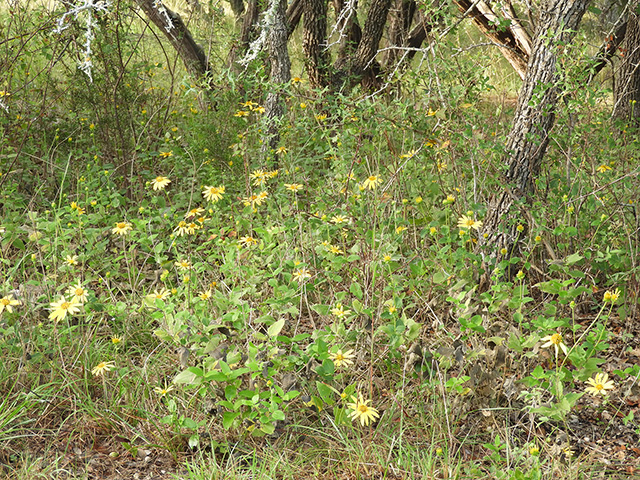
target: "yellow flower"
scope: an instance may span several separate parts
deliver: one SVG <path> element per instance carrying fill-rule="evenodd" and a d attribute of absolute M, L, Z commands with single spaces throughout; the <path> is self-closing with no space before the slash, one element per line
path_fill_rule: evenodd
<path fill-rule="evenodd" d="M 410 150 L 405 154 L 401 154 L 400 157 L 402 159 L 407 159 L 411 158 L 416 155 L 417 151 L 415 150 Z"/>
<path fill-rule="evenodd" d="M 400 234 L 401 233 L 408 228 L 404 226 L 397 226 L 395 230 L 396 234 Z"/>
<path fill-rule="evenodd" d="M 115 367 L 115 363 L 112 361 L 103 362 L 105 361 L 101 362 L 92 369 L 91 372 L 94 376 L 103 376 L 105 372 L 107 372 L 111 370 L 111 369 Z"/>
<path fill-rule="evenodd" d="M 266 176 L 269 178 L 274 178 L 278 175 L 279 171 L 278 169 L 270 171 L 269 171 L 265 173 L 265 177 Z"/>
<path fill-rule="evenodd" d="M 156 387 L 154 388 L 154 392 L 158 394 L 162 397 L 165 397 L 170 391 L 174 390 L 174 386 L 167 386 L 166 383 L 164 387 Z"/>
<path fill-rule="evenodd" d="M 535 240 L 536 243 L 540 243 L 542 239 L 543 238 L 539 235 L 537 235 L 534 240 Z"/>
<path fill-rule="evenodd" d="M 456 199 L 455 196 L 451 195 L 447 195 L 447 196 L 443 201 L 442 203 L 445 205 L 449 205 L 455 203 Z"/>
<path fill-rule="evenodd" d="M 341 303 L 337 303 L 335 307 L 331 309 L 331 313 L 337 317 L 341 319 L 344 318 L 352 312 L 346 308 L 346 311 Z"/>
<path fill-rule="evenodd" d="M 206 301 L 207 300 L 212 297 L 212 291 L 210 287 L 209 289 L 198 294 L 198 297 L 201 299 Z"/>
<path fill-rule="evenodd" d="M 69 296 L 73 296 L 71 301 L 79 304 L 85 304 L 87 300 L 87 291 L 81 284 L 79 279 L 76 285 L 73 285 L 68 288 L 67 293 Z"/>
<path fill-rule="evenodd" d="M 287 148 L 283 146 L 281 146 L 276 150 L 276 154 L 279 155 L 281 155 L 287 153 Z"/>
<path fill-rule="evenodd" d="M 612 170 L 611 167 L 605 164 L 598 166 L 596 170 L 601 173 L 604 173 L 608 171 Z"/>
<path fill-rule="evenodd" d="M 222 199 L 222 196 L 225 192 L 225 187 L 223 186 L 213 187 L 215 186 L 205 186 L 202 192 L 206 200 L 210 201 L 210 202 L 214 203 Z"/>
<path fill-rule="evenodd" d="M 128 232 L 132 230 L 132 227 L 130 223 L 126 222 L 118 222 L 112 230 L 112 234 L 115 234 L 123 236 L 128 234 Z"/>
<path fill-rule="evenodd" d="M 383 256 L 383 260 L 384 262 L 388 262 L 392 260 L 392 258 L 389 254 Z"/>
<path fill-rule="evenodd" d="M 420 204 L 423 200 L 424 199 L 420 196 L 417 196 L 414 200 L 414 201 L 416 204 Z"/>
<path fill-rule="evenodd" d="M 334 362 L 335 367 L 339 367 L 343 365 L 347 366 L 353 364 L 352 359 L 356 357 L 353 353 L 353 349 L 348 350 L 344 352 L 340 349 L 337 352 L 330 354 L 330 359 Z"/>
<path fill-rule="evenodd" d="M 177 227 L 175 228 L 174 232 L 180 237 L 187 234 L 192 235 L 196 233 L 196 229 L 193 227 L 194 223 L 188 223 L 183 220 L 180 220 Z"/>
<path fill-rule="evenodd" d="M 475 229 L 477 232 L 482 226 L 482 222 L 476 220 L 466 215 L 462 215 L 464 216 L 460 217 L 457 224 L 458 228 L 464 229 L 466 230 L 471 229 Z"/>
<path fill-rule="evenodd" d="M 435 235 L 437 232 L 437 228 L 433 226 L 431 227 L 430 228 L 430 233 L 431 235 Z"/>
<path fill-rule="evenodd" d="M 335 224 L 347 223 L 348 222 L 348 218 L 347 218 L 342 215 L 335 215 L 337 216 L 333 216 L 330 221 Z"/>
<path fill-rule="evenodd" d="M 191 263 L 188 261 L 183 259 L 173 264 L 181 271 L 186 271 L 191 269 L 192 267 Z"/>
<path fill-rule="evenodd" d="M 165 288 L 164 287 L 159 290 L 155 289 L 153 293 L 147 295 L 147 298 L 153 301 L 153 300 L 158 299 L 163 300 L 170 296 L 170 292 Z"/>
<path fill-rule="evenodd" d="M 612 304 L 616 302 L 620 295 L 620 291 L 621 290 L 617 289 L 613 291 L 608 290 L 604 293 L 603 300 L 606 304 L 607 302 L 612 303 Z"/>
<path fill-rule="evenodd" d="M 303 189 L 303 185 L 299 184 L 285 184 L 285 187 L 286 189 L 295 193 Z"/>
<path fill-rule="evenodd" d="M 259 169 L 254 171 L 248 176 L 253 180 L 253 185 L 256 186 L 260 186 L 264 184 L 266 180 L 266 174 L 263 169 Z"/>
<path fill-rule="evenodd" d="M 21 305 L 21 301 L 13 299 L 13 295 L 9 295 L 4 297 L 0 299 L 0 315 L 6 309 L 9 313 L 13 313 L 13 308 L 11 307 Z"/>
<path fill-rule="evenodd" d="M 263 191 L 259 193 L 261 194 L 256 195 L 254 194 L 243 198 L 243 203 L 246 207 L 250 205 L 255 208 L 255 206 L 260 206 L 268 196 L 268 192 L 264 191 Z"/>
<path fill-rule="evenodd" d="M 299 77 L 293 77 L 292 79 L 292 83 L 301 83 L 304 81 Z"/>
<path fill-rule="evenodd" d="M 347 405 L 347 407 L 354 411 L 348 415 L 354 420 L 359 419 L 362 426 L 366 426 L 380 416 L 379 415 L 378 410 L 368 405 L 371 400 L 364 400 L 361 392 L 358 399 L 352 396 L 353 403 Z"/>
<path fill-rule="evenodd" d="M 168 178 L 163 176 L 158 176 L 151 182 L 152 184 L 153 190 L 156 191 L 162 190 L 172 181 Z"/>
<path fill-rule="evenodd" d="M 303 282 L 306 278 L 311 278 L 311 274 L 308 269 L 304 268 L 301 268 L 293 272 L 293 279 L 298 282 Z"/>
<path fill-rule="evenodd" d="M 72 315 L 80 312 L 79 306 L 80 306 L 77 302 L 71 301 L 67 301 L 63 295 L 58 302 L 51 302 L 51 311 L 48 318 L 57 322 L 64 319 L 68 315 Z"/>
<path fill-rule="evenodd" d="M 434 111 L 433 109 L 429 108 L 427 114 L 427 116 L 432 116 L 436 115 L 437 111 L 437 110 Z"/>
<path fill-rule="evenodd" d="M 378 185 L 382 182 L 382 180 L 379 176 L 375 175 L 372 175 L 363 181 L 362 186 L 363 189 L 367 189 L 372 190 L 376 189 Z"/>
<path fill-rule="evenodd" d="M 500 252 L 502 255 L 506 255 L 508 253 L 507 249 L 503 247 L 504 248 L 501 248 Z"/>
<path fill-rule="evenodd" d="M 239 243 L 243 245 L 245 248 L 249 248 L 252 246 L 257 245 L 258 241 L 254 238 L 252 236 L 246 235 L 248 236 L 244 236 L 239 239 Z"/>
<path fill-rule="evenodd" d="M 339 247 L 332 245 L 328 245 L 327 248 L 328 252 L 329 252 L 337 255 L 345 253 Z"/>
<path fill-rule="evenodd" d="M 247 111 L 238 111 L 233 115 L 236 117 L 245 117 L 249 115 L 249 112 Z"/>
<path fill-rule="evenodd" d="M 516 228 L 517 231 L 521 233 L 524 231 L 524 226 L 520 224 L 518 224 Z"/>
<path fill-rule="evenodd" d="M 546 342 L 540 348 L 550 348 L 553 344 L 555 351 L 555 355 L 558 356 L 559 347 L 563 351 L 566 356 L 568 352 L 567 348 L 563 341 L 562 334 L 556 333 L 542 338 L 541 341 Z"/>
<path fill-rule="evenodd" d="M 111 341 L 113 345 L 117 345 L 121 343 L 123 338 L 115 336 L 111 338 Z"/>
<path fill-rule="evenodd" d="M 206 211 L 203 208 L 199 207 L 189 210 L 185 215 L 185 219 L 188 219 L 199 216 Z"/>
<path fill-rule="evenodd" d="M 167 158 L 173 156 L 173 151 L 169 151 L 163 152 L 165 151 L 160 151 L 159 154 L 160 157 L 163 158 Z"/>
<path fill-rule="evenodd" d="M 607 390 L 614 390 L 614 382 L 609 380 L 608 379 L 608 374 L 604 373 L 597 373 L 594 378 L 589 378 L 586 383 L 590 385 L 585 388 L 585 392 L 596 396 L 600 395 L 605 396 L 608 394 Z"/>

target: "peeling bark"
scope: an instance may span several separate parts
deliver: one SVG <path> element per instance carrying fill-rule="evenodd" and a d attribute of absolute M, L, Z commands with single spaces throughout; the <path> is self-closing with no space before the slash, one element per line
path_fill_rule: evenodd
<path fill-rule="evenodd" d="M 154 5 L 153 0 L 136 0 L 136 3 L 140 6 L 147 16 L 161 31 L 168 39 L 184 63 L 187 70 L 190 74 L 197 78 L 202 77 L 210 73 L 211 69 L 205 54 L 203 48 L 195 42 L 189 30 L 182 20 L 180 16 L 165 6 L 164 8 L 171 23 L 167 19 Z"/>
<path fill-rule="evenodd" d="M 511 25 L 507 28 L 502 29 L 496 28 L 494 22 L 499 18 L 485 1 L 463 0 L 454 0 L 461 11 L 468 14 L 481 31 L 498 45 L 503 55 L 522 79 L 524 80 L 528 61 L 532 51 L 531 38 L 520 22 L 512 8 L 503 8 L 501 14 L 507 19 L 511 21 Z"/>

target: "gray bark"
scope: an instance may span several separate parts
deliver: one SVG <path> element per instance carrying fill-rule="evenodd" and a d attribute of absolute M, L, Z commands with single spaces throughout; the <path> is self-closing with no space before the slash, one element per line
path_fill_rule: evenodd
<path fill-rule="evenodd" d="M 270 65 L 270 86 L 271 90 L 268 94 L 265 104 L 266 139 L 263 143 L 263 152 L 276 150 L 279 140 L 279 123 L 284 114 L 284 102 L 282 89 L 291 79 L 290 69 L 291 65 L 287 45 L 288 36 L 286 24 L 286 0 L 272 0 L 278 3 L 272 22 L 268 25 L 267 48 Z"/>
<path fill-rule="evenodd" d="M 504 179 L 507 186 L 504 192 L 498 195 L 491 201 L 482 233 L 488 237 L 480 236 L 480 246 L 492 256 L 503 248 L 507 249 L 507 256 L 512 257 L 518 254 L 517 239 L 525 234 L 516 231 L 514 204 L 529 200 L 534 190 L 534 182 L 540 171 L 541 165 L 549 140 L 549 135 L 555 121 L 555 110 L 559 95 L 559 81 L 556 63 L 562 48 L 571 42 L 578 26 L 591 0 L 546 0 L 542 6 L 532 54 L 529 61 L 525 78 L 519 97 L 514 120 L 506 146 L 507 154 L 505 161 L 508 169 Z"/>

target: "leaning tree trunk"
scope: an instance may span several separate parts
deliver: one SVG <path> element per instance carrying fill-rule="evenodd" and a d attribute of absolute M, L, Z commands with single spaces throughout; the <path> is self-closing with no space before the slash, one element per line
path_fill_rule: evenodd
<path fill-rule="evenodd" d="M 196 43 L 187 27 L 184 23 L 179 15 L 168 8 L 159 1 L 155 2 L 152 0 L 136 0 L 136 2 L 142 9 L 151 21 L 163 32 L 177 52 L 184 63 L 187 70 L 190 74 L 197 78 L 205 76 L 212 71 L 202 47 Z"/>
<path fill-rule="evenodd" d="M 623 121 L 629 121 L 637 125 L 640 120 L 640 24 L 638 10 L 640 2 L 636 0 L 629 3 L 629 9 L 627 27 L 622 49 L 623 56 L 619 71 L 618 79 L 615 90 L 615 95 L 616 99 L 613 114 L 614 117 Z"/>
<path fill-rule="evenodd" d="M 473 21 L 484 34 L 498 45 L 503 55 L 522 79 L 524 79 L 531 50 L 531 40 L 527 32 L 521 24 L 511 6 L 504 7 L 500 13 L 502 17 L 510 22 L 509 26 L 501 28 L 495 25 L 500 19 L 492 9 L 488 2 L 480 0 L 454 0 L 460 10 L 470 16 Z M 569 0 L 562 3 L 570 3 Z"/>
<path fill-rule="evenodd" d="M 284 114 L 284 102 L 282 89 L 291 79 L 290 69 L 291 65 L 287 45 L 288 37 L 286 23 L 286 0 L 272 0 L 275 4 L 273 14 L 264 28 L 268 29 L 266 42 L 270 67 L 270 86 L 272 90 L 268 93 L 265 104 L 266 139 L 263 143 L 263 153 L 268 154 L 275 150 L 279 141 L 279 131 L 280 121 Z"/>
<path fill-rule="evenodd" d="M 558 101 L 559 85 L 556 65 L 558 56 L 564 47 L 571 42 L 590 0 L 546 0 L 540 10 L 540 18 L 533 48 L 523 85 L 519 97 L 513 125 L 509 134 L 506 147 L 507 155 L 505 159 L 508 169 L 504 179 L 507 186 L 504 192 L 496 196 L 490 203 L 480 239 L 484 254 L 495 258 L 502 249 L 506 249 L 506 256 L 511 258 L 518 255 L 517 240 L 524 234 L 516 230 L 517 222 L 514 217 L 518 216 L 514 209 L 514 204 L 529 200 L 534 188 L 534 182 L 540 171 L 541 165 L 549 140 L 549 135 L 555 120 L 555 108 Z M 483 284 L 489 280 L 485 276 Z"/>

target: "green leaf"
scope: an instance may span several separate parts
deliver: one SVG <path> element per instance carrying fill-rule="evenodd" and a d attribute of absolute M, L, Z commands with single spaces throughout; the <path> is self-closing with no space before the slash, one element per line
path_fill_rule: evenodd
<path fill-rule="evenodd" d="M 272 413 L 272 417 L 274 420 L 278 420 L 281 421 L 285 419 L 285 413 L 280 410 L 276 410 Z"/>
<path fill-rule="evenodd" d="M 356 282 L 352 282 L 350 288 L 350 292 L 356 297 L 361 300 L 363 296 L 363 292 L 361 286 Z"/>
<path fill-rule="evenodd" d="M 282 318 L 274 323 L 269 327 L 267 332 L 269 337 L 273 338 L 277 336 L 281 331 L 284 326 L 285 322 L 285 318 Z"/>
<path fill-rule="evenodd" d="M 196 367 L 189 367 L 174 378 L 173 383 L 178 384 L 183 384 L 198 385 L 202 383 L 203 377 L 203 373 L 201 369 Z"/>
<path fill-rule="evenodd" d="M 242 413 L 239 412 L 224 412 L 223 415 L 223 428 L 226 430 L 230 429 L 233 424 L 234 420 Z"/>

